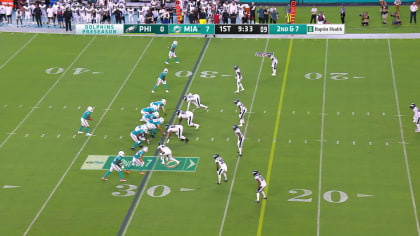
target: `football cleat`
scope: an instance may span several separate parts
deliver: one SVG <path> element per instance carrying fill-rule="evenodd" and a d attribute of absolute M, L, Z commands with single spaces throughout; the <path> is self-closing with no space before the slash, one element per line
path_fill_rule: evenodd
<path fill-rule="evenodd" d="M 105 180 L 109 180 L 107 178 L 103 177 L 102 176 L 102 180 L 107 181 Z"/>
<path fill-rule="evenodd" d="M 197 124 L 196 126 L 196 130 L 197 129 L 201 126 Z"/>
<path fill-rule="evenodd" d="M 135 148 L 133 147 L 130 148 L 132 149 L 130 150 L 135 151 Z"/>
<path fill-rule="evenodd" d="M 120 179 L 121 182 L 126 182 L 126 179 Z"/>
<path fill-rule="evenodd" d="M 259 200 L 255 200 L 256 204 L 257 203 L 261 202 Z"/>
<path fill-rule="evenodd" d="M 410 109 L 413 109 L 417 106 L 413 103 L 410 104 Z"/>
<path fill-rule="evenodd" d="M 220 185 L 219 181 L 217 184 Z"/>
<path fill-rule="evenodd" d="M 144 172 L 140 172 L 139 175 L 144 175 L 145 173 Z"/>
<path fill-rule="evenodd" d="M 267 199 L 267 197 L 262 198 L 265 199 Z"/>
<path fill-rule="evenodd" d="M 181 62 L 177 61 L 174 63 L 178 64 Z"/>
<path fill-rule="evenodd" d="M 186 137 L 185 142 L 188 143 L 189 141 L 188 137 L 187 139 Z"/>
<path fill-rule="evenodd" d="M 165 61 L 165 64 L 169 64 L 169 63 Z"/>
<path fill-rule="evenodd" d="M 130 174 L 130 171 L 126 170 L 124 172 L 128 174 Z"/>
<path fill-rule="evenodd" d="M 92 136 L 92 134 L 88 133 L 86 133 L 86 136 Z"/>
<path fill-rule="evenodd" d="M 154 89 L 153 91 L 152 89 L 152 93 L 155 93 Z"/>
<path fill-rule="evenodd" d="M 78 131 L 78 134 L 82 134 L 84 132 Z"/>
<path fill-rule="evenodd" d="M 224 182 L 228 182 L 228 180 L 224 180 Z"/>
<path fill-rule="evenodd" d="M 166 90 L 166 93 L 169 93 L 169 90 Z"/>

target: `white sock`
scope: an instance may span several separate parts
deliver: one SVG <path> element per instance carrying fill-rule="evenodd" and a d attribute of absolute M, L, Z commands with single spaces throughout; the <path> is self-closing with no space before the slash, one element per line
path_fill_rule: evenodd
<path fill-rule="evenodd" d="M 416 124 L 417 128 L 417 130 L 420 130 L 420 124 Z"/>
<path fill-rule="evenodd" d="M 276 74 L 276 69 L 273 69 L 273 74 Z"/>
<path fill-rule="evenodd" d="M 162 155 L 161 157 L 161 161 L 164 162 L 164 159 Z"/>
<path fill-rule="evenodd" d="M 255 194 L 257 195 L 257 201 L 259 201 L 259 197 L 260 197 L 259 193 Z"/>
<path fill-rule="evenodd" d="M 244 123 L 244 119 L 242 119 L 244 118 L 240 119 L 240 124 L 243 124 Z"/>
<path fill-rule="evenodd" d="M 265 192 L 263 190 L 261 193 L 264 199 L 265 198 L 266 198 Z"/>
<path fill-rule="evenodd" d="M 218 183 L 220 183 L 221 179 L 221 175 L 218 175 Z"/>
<path fill-rule="evenodd" d="M 227 176 L 225 172 L 224 174 L 223 172 L 225 180 L 227 180 Z M 220 183 L 220 178 L 219 181 Z"/>

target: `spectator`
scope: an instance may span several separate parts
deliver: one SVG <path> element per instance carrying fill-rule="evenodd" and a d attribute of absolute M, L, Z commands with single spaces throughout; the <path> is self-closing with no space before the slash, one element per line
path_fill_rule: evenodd
<path fill-rule="evenodd" d="M 259 7 L 258 11 L 259 23 L 261 23 L 259 24 L 264 23 L 264 9 L 263 7 Z"/>
<path fill-rule="evenodd" d="M 382 14 L 383 24 L 387 24 L 388 10 L 388 5 L 384 0 L 381 10 Z"/>
<path fill-rule="evenodd" d="M 222 19 L 223 24 L 228 24 L 229 12 L 228 14 L 227 10 L 223 10 Z"/>
<path fill-rule="evenodd" d="M 317 9 L 315 4 L 311 10 L 311 17 L 310 24 L 311 24 L 313 23 L 311 22 L 316 23 L 317 13 Z"/>
<path fill-rule="evenodd" d="M 121 18 L 122 12 L 118 9 L 120 8 L 116 8 L 114 11 L 114 15 L 116 23 L 117 24 L 121 24 Z"/>
<path fill-rule="evenodd" d="M 368 12 L 363 12 L 365 13 L 361 13 L 360 16 L 362 17 L 361 26 L 368 26 L 369 22 L 369 19 Z"/>
<path fill-rule="evenodd" d="M 12 13 L 13 9 L 11 5 L 10 4 L 6 6 L 6 15 L 8 24 L 12 24 Z"/>
<path fill-rule="evenodd" d="M 251 22 L 255 24 L 255 17 L 256 7 L 254 2 L 252 2 L 250 10 L 250 24 Z"/>
<path fill-rule="evenodd" d="M 395 12 L 395 13 L 390 15 L 393 17 L 394 17 L 394 22 L 393 20 L 392 25 L 401 25 L 402 23 L 400 19 L 400 17 L 399 12 Z"/>
<path fill-rule="evenodd" d="M 242 11 L 242 24 L 246 24 L 250 23 L 249 21 L 249 17 L 247 9 L 244 7 Z"/>
<path fill-rule="evenodd" d="M 343 3 L 341 10 L 340 8 L 340 12 L 341 22 L 343 24 L 345 24 L 345 8 Z"/>
<path fill-rule="evenodd" d="M 263 18 L 263 23 L 268 23 L 269 13 L 269 9 L 267 5 L 263 11 L 264 19 Z"/>
<path fill-rule="evenodd" d="M 214 15 L 214 24 L 219 24 L 220 22 L 220 15 L 218 11 L 216 11 Z"/>
<path fill-rule="evenodd" d="M 57 10 L 57 20 L 60 28 L 63 28 L 64 27 L 63 22 L 63 7 L 58 7 Z M 97 23 L 99 23 L 98 21 Z"/>
<path fill-rule="evenodd" d="M 51 5 L 49 5 L 47 11 L 47 16 L 48 20 L 47 22 L 47 26 L 49 29 L 50 20 L 52 23 L 53 19 L 53 10 Z M 54 25 L 55 27 L 55 22 Z"/>
<path fill-rule="evenodd" d="M 418 5 L 417 7 L 416 2 L 413 2 L 411 6 L 410 4 L 410 25 L 412 22 L 413 17 L 414 18 L 414 22 L 416 25 L 416 13 L 418 9 Z"/>
<path fill-rule="evenodd" d="M 276 9 L 273 5 L 269 10 L 270 23 L 273 23 L 272 13 L 274 12 L 274 9 Z"/>
<path fill-rule="evenodd" d="M 399 12 L 399 8 L 401 4 L 401 0 L 395 0 L 394 3 L 394 4 L 396 7 L 396 12 Z"/>
<path fill-rule="evenodd" d="M 0 2 L 0 23 L 2 23 L 4 18 L 5 21 L 6 19 L 6 10 L 4 5 L 2 5 L 4 4 Z"/>
<path fill-rule="evenodd" d="M 63 17 L 65 21 L 66 29 L 66 31 L 72 31 L 71 23 L 72 15 L 72 10 L 71 12 L 69 8 L 66 8 L 65 12 L 63 13 Z"/>
<path fill-rule="evenodd" d="M 271 15 L 272 23 L 275 24 L 276 24 L 278 19 L 279 15 L 276 8 L 274 8 L 272 13 Z"/>
<path fill-rule="evenodd" d="M 18 28 L 19 26 L 19 20 L 21 24 L 21 27 L 23 27 L 22 17 L 23 15 L 21 8 L 17 8 L 16 11 L 16 23 Z"/>
<path fill-rule="evenodd" d="M 206 20 L 207 18 L 207 17 L 206 13 L 204 9 L 201 9 L 201 10 L 199 14 L 200 23 L 201 25 L 201 20 Z M 206 21 L 205 23 L 207 23 Z"/>
<path fill-rule="evenodd" d="M 34 10 L 34 12 L 37 24 L 38 27 L 42 27 L 42 22 L 41 18 L 42 14 L 42 11 L 39 5 L 40 4 L 37 4 Z"/>
<path fill-rule="evenodd" d="M 236 20 L 237 16 L 238 8 L 235 2 L 236 1 L 232 1 L 229 7 L 229 11 L 231 22 L 231 24 L 236 24 Z"/>
<path fill-rule="evenodd" d="M 323 14 L 321 10 L 320 13 L 317 18 L 317 24 L 326 24 L 326 18 L 324 14 Z"/>
<path fill-rule="evenodd" d="M 149 9 L 146 14 L 145 18 L 145 22 L 146 24 L 150 24 L 153 23 L 153 14 L 151 10 Z"/>
<path fill-rule="evenodd" d="M 174 19 L 173 21 L 174 15 L 174 10 L 172 6 L 171 5 L 168 9 L 169 17 L 169 23 L 172 24 L 174 23 Z"/>

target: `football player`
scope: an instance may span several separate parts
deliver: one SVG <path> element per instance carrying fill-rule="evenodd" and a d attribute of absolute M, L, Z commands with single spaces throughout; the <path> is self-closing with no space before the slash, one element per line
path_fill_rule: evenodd
<path fill-rule="evenodd" d="M 191 103 L 196 106 L 197 110 L 198 109 L 201 107 L 202 107 L 206 110 L 208 110 L 208 106 L 206 106 L 200 103 L 200 96 L 198 94 L 194 94 L 190 93 L 188 95 L 184 96 L 183 100 L 184 99 L 188 104 L 187 105 L 187 110 L 188 112 Z"/>
<path fill-rule="evenodd" d="M 139 173 L 140 175 L 144 175 L 144 172 L 142 172 L 142 167 L 144 166 L 143 155 L 144 153 L 148 152 L 148 148 L 149 147 L 145 146 L 134 155 L 132 161 L 125 171 L 125 173 L 129 174 L 130 172 L 130 170 L 133 166 L 138 165 L 139 167 Z"/>
<path fill-rule="evenodd" d="M 144 129 L 145 128 L 141 126 L 137 126 L 130 134 L 131 138 L 133 139 L 134 143 L 131 148 L 132 151 L 134 151 L 136 146 L 142 147 L 142 141 L 146 140 L 145 139 L 146 133 L 148 132 L 148 128 Z"/>
<path fill-rule="evenodd" d="M 182 119 L 187 119 L 187 122 L 188 126 L 195 126 L 196 129 L 198 129 L 200 125 L 192 122 L 193 118 L 193 112 L 189 111 L 183 111 L 178 109 L 177 111 L 176 109 L 176 115 L 177 115 L 179 120 L 179 124 L 181 123 Z"/>
<path fill-rule="evenodd" d="M 158 111 L 154 108 L 156 107 L 147 107 L 142 109 L 141 110 L 141 114 L 144 115 L 156 112 Z"/>
<path fill-rule="evenodd" d="M 89 133 L 89 127 L 88 120 L 92 120 L 93 122 L 93 117 L 92 119 L 91 114 L 93 111 L 93 107 L 89 106 L 85 112 L 83 114 L 81 118 L 81 125 L 78 131 L 78 134 L 82 134 L 83 133 L 82 131 L 83 127 L 86 127 L 86 136 L 90 136 L 93 135 Z"/>
<path fill-rule="evenodd" d="M 187 144 L 189 141 L 189 139 L 184 136 L 183 135 L 183 126 L 181 125 L 166 125 L 166 127 L 168 134 L 167 142 L 165 143 L 169 143 L 172 133 L 175 133 L 177 136 L 181 141 L 185 141 Z"/>
<path fill-rule="evenodd" d="M 224 176 L 224 182 L 228 182 L 226 173 L 227 171 L 227 166 L 222 157 L 218 154 L 214 154 L 213 156 L 216 164 L 216 167 L 218 176 L 218 180 L 217 184 L 221 185 L 220 184 L 221 178 L 222 173 Z"/>
<path fill-rule="evenodd" d="M 163 136 L 166 136 L 166 134 L 161 127 L 161 124 L 162 126 L 164 122 L 164 118 L 160 117 L 162 118 L 153 119 L 148 122 L 149 124 L 153 124 L 155 127 L 153 130 L 152 128 L 151 136 L 153 139 L 156 132 L 156 127 L 160 131 Z"/>
<path fill-rule="evenodd" d="M 420 132 L 420 112 L 414 103 L 411 103 L 410 105 L 410 109 L 412 109 L 414 114 L 413 117 L 413 122 L 417 127 L 418 128 L 414 131 L 416 132 Z"/>
<path fill-rule="evenodd" d="M 119 172 L 120 180 L 121 182 L 125 182 L 127 180 L 123 179 L 122 170 L 123 166 L 122 161 L 122 157 L 126 156 L 124 155 L 126 154 L 122 151 L 120 151 L 116 157 L 114 159 L 111 164 L 111 166 L 110 168 L 102 178 L 102 180 L 108 180 L 106 177 L 114 170 L 118 171 Z"/>
<path fill-rule="evenodd" d="M 242 78 L 242 75 L 238 66 L 239 65 L 234 65 L 235 75 L 237 83 L 237 91 L 236 89 L 235 93 L 239 93 L 239 91 L 244 91 L 244 88 L 241 82 Z"/>
<path fill-rule="evenodd" d="M 153 112 L 149 112 L 148 114 L 143 115 L 141 119 L 139 120 L 141 121 L 148 122 L 153 119 L 159 118 L 159 113 L 157 112 L 151 113 Z"/>
<path fill-rule="evenodd" d="M 272 61 L 272 69 L 273 71 L 272 76 L 275 76 L 276 74 L 276 69 L 278 62 L 277 58 L 273 55 L 275 54 L 269 54 L 269 56 Z"/>
<path fill-rule="evenodd" d="M 260 202 L 260 193 L 262 194 L 263 198 L 263 199 L 267 199 L 267 198 L 264 191 L 263 191 L 266 186 L 266 182 L 265 180 L 257 170 L 255 170 L 251 173 L 253 173 L 254 177 L 258 184 L 257 190 L 256 192 L 257 198 L 255 202 L 258 203 Z"/>
<path fill-rule="evenodd" d="M 164 84 L 166 91 L 167 94 L 169 92 L 168 87 L 166 82 L 166 78 L 168 71 L 168 70 L 166 67 L 163 72 L 162 72 L 157 80 L 157 82 L 155 86 L 153 87 L 152 92 L 153 93 L 155 93 L 155 89 L 160 85 L 160 83 Z"/>
<path fill-rule="evenodd" d="M 235 100 L 234 101 L 234 102 L 237 106 L 240 111 L 239 110 L 239 114 L 240 124 L 238 125 L 239 127 L 243 126 L 244 122 L 244 117 L 247 111 L 247 108 L 237 99 Z"/>
<path fill-rule="evenodd" d="M 238 156 L 241 157 L 242 155 L 242 146 L 244 139 L 244 137 L 238 125 L 233 125 L 233 129 L 238 139 L 237 143 L 238 151 Z"/>
<path fill-rule="evenodd" d="M 168 57 L 165 62 L 165 64 L 169 64 L 169 60 L 173 57 L 174 57 L 176 63 L 180 63 L 179 62 L 176 55 L 175 50 L 176 47 L 178 43 L 177 41 L 173 41 L 172 45 L 169 47 L 168 48 L 170 49 Z"/>
<path fill-rule="evenodd" d="M 156 108 L 154 109 L 157 111 L 159 111 L 159 109 L 162 109 L 163 112 L 166 117 L 166 111 L 164 106 L 166 105 L 166 99 L 162 99 L 162 100 L 150 103 L 150 107 Z"/>
<path fill-rule="evenodd" d="M 174 158 L 172 156 L 172 152 L 170 148 L 161 143 L 160 143 L 158 147 L 158 152 L 159 150 L 162 165 L 164 165 L 168 160 L 175 161 L 178 166 L 180 162 Z"/>

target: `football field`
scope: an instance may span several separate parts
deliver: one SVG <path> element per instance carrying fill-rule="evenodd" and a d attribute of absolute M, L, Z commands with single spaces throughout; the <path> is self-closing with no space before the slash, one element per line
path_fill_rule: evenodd
<path fill-rule="evenodd" d="M 12 33 L 0 33 L 0 235 L 192 235 L 274 235 L 328 235 L 420 235 L 418 203 L 420 199 L 420 135 L 416 133 L 409 104 L 413 102 L 420 103 L 418 59 L 420 39 L 288 39 L 156 37 L 121 37 Z M 178 141 L 174 134 L 167 145 L 181 164 L 177 167 L 161 165 L 156 149 L 160 140 L 165 140 L 159 132 L 151 141 L 145 162 L 145 176 L 136 171 L 123 175 L 127 182 L 120 182 L 117 172 L 110 173 L 108 182 L 100 179 L 109 167 L 110 160 L 121 150 L 125 152 L 129 162 L 133 154 L 130 133 L 139 123 L 141 109 L 162 98 L 167 99 L 165 124 L 176 123 L 175 109 L 187 109 L 182 97 L 189 92 L 201 95 L 201 103 L 209 107 L 208 111 L 195 108 L 193 122 L 200 125 L 198 130 L 183 123 L 188 143 Z M 237 139 L 231 126 L 240 122 L 234 99 L 239 99 L 248 109 L 241 131 L 245 136 L 242 158 L 237 157 Z M 228 181 L 218 185 L 213 153 L 219 153 L 228 165 Z M 94 106 L 90 126 L 93 136 L 77 135 L 81 116 L 88 106 Z M 267 199 L 255 204 L 257 183 L 251 173 L 257 169 L 267 181 Z M 172 40 L 178 40 L 176 52 L 181 63 L 164 65 Z M 160 85 L 153 95 L 151 91 L 164 67 L 169 70 L 167 78 L 169 93 Z M 273 52 L 278 59 L 277 76 L 272 76 L 271 59 L 256 56 L 256 52 Z M 235 64 L 241 69 L 245 91 L 236 95 Z"/>

